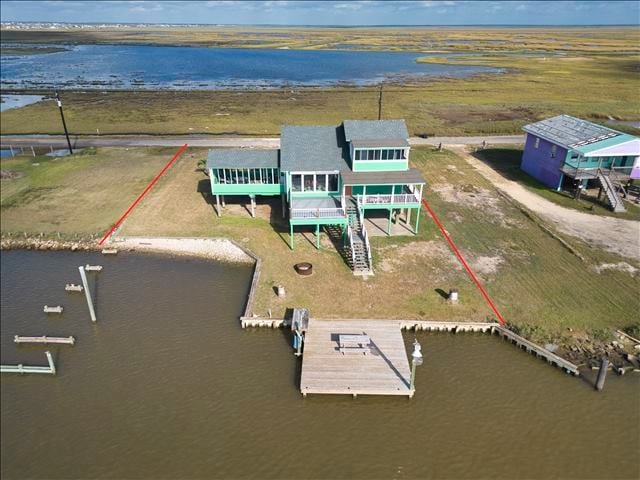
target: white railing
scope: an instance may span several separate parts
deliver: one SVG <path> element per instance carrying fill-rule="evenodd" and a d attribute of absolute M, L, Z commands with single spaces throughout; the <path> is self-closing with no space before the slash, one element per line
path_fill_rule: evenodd
<path fill-rule="evenodd" d="M 346 216 L 344 208 L 292 208 L 290 211 L 290 218 L 294 219 L 307 218 L 341 218 Z"/>
<path fill-rule="evenodd" d="M 347 231 L 351 253 L 352 259 L 352 265 L 355 265 L 355 254 L 353 246 L 353 232 L 350 226 L 351 225 L 347 225 Z"/>
<path fill-rule="evenodd" d="M 416 193 L 410 193 L 408 194 L 383 194 L 361 195 L 357 195 L 356 198 L 359 204 L 371 205 L 372 204 L 396 204 L 419 203 L 420 201 Z"/>
<path fill-rule="evenodd" d="M 366 250 L 368 259 L 368 263 L 370 270 L 372 266 L 371 250 L 368 235 L 368 233 L 363 223 L 362 227 L 362 231 Z"/>
<path fill-rule="evenodd" d="M 372 265 L 371 260 L 371 252 L 370 245 L 368 237 L 368 233 L 364 223 L 364 216 L 363 211 L 359 208 L 357 208 L 358 217 L 361 227 L 361 233 L 363 238 L 366 251 L 368 259 L 368 265 L 371 270 Z"/>

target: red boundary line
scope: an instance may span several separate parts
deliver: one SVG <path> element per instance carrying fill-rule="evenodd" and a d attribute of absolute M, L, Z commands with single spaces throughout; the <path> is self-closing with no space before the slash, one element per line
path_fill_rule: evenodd
<path fill-rule="evenodd" d="M 505 326 L 506 322 L 482 285 L 477 277 L 468 264 L 447 232 L 437 216 L 426 201 L 422 198 L 422 203 L 428 211 L 431 216 L 454 252 L 480 291 L 486 301 L 497 317 L 501 326 Z"/>
<path fill-rule="evenodd" d="M 102 245 L 111 235 L 133 209 L 142 199 L 166 171 L 181 155 L 187 149 L 188 145 L 184 144 L 149 184 L 145 189 L 129 207 L 110 229 L 102 238 L 97 245 Z"/>

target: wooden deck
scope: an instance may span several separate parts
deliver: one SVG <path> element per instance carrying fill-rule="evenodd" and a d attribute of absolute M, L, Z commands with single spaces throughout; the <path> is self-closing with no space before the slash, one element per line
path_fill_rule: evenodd
<path fill-rule="evenodd" d="M 334 320 L 309 319 L 305 336 L 300 387 L 303 395 L 312 394 L 383 395 L 402 395 L 412 397 L 414 392 L 409 389 L 410 369 L 407 352 L 402 335 L 400 321 Z M 339 336 L 340 334 L 367 335 L 370 339 L 369 353 L 356 352 L 340 353 Z"/>

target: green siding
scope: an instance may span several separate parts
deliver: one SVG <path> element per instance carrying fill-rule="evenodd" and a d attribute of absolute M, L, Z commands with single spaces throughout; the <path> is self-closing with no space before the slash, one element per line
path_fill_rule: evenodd
<path fill-rule="evenodd" d="M 336 217 L 334 218 L 315 218 L 293 219 L 289 220 L 290 225 L 296 226 L 299 225 L 339 225 L 346 226 L 348 222 L 347 217 Z"/>
<path fill-rule="evenodd" d="M 269 195 L 275 196 L 281 194 L 281 186 L 278 184 L 239 184 L 235 185 L 213 184 L 212 187 L 212 193 L 215 195 Z"/>
<path fill-rule="evenodd" d="M 380 171 L 403 171 L 408 170 L 408 160 L 404 160 L 386 161 L 382 160 L 362 161 L 353 161 L 353 172 Z"/>

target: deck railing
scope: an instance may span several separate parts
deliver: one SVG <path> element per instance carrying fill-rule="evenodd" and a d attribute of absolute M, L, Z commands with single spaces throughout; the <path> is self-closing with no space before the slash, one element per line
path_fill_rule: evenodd
<path fill-rule="evenodd" d="M 560 169 L 566 174 L 572 177 L 579 176 L 586 178 L 596 178 L 599 172 L 600 173 L 606 176 L 610 176 L 613 178 L 622 178 L 629 177 L 634 166 L 620 166 L 609 168 L 587 167 L 578 167 L 567 163 Z"/>
<path fill-rule="evenodd" d="M 345 210 L 342 208 L 292 208 L 290 211 L 290 218 L 294 219 L 319 218 L 342 218 L 346 216 Z"/>
<path fill-rule="evenodd" d="M 419 203 L 420 201 L 417 194 L 413 193 L 405 194 L 378 194 L 356 195 L 357 202 L 362 205 L 372 205 L 378 204 L 382 205 L 389 204 L 398 204 Z"/>

